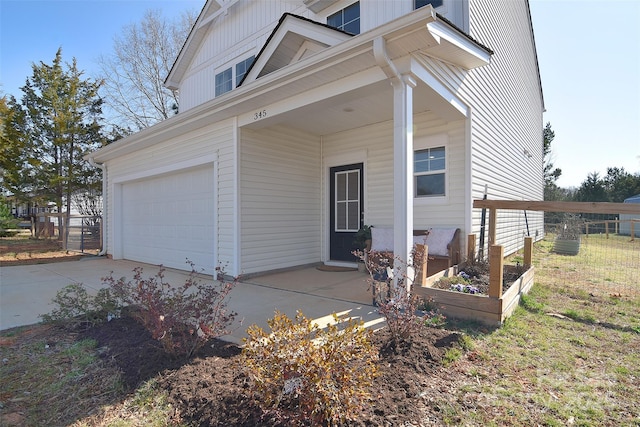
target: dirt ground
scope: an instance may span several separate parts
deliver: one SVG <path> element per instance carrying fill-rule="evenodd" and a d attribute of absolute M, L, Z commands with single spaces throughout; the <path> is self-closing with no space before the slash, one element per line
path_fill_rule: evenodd
<path fill-rule="evenodd" d="M 38 239 L 26 238 L 23 236 L 17 236 L 13 237 L 6 237 L 0 238 L 0 266 L 28 265 L 77 260 L 86 255 L 71 251 L 63 251 L 60 242 L 55 239 Z"/>
<path fill-rule="evenodd" d="M 238 366 L 240 350 L 236 345 L 215 340 L 188 363 L 168 357 L 157 342 L 132 318 L 120 318 L 88 331 L 80 337 L 97 339 L 102 359 L 113 361 L 124 374 L 127 389 L 131 391 L 148 379 L 156 377 L 160 387 L 168 392 L 169 402 L 174 409 L 174 420 L 201 426 L 288 426 L 292 423 L 286 416 L 274 417 L 261 411 L 248 391 L 248 383 Z M 466 379 L 466 375 L 455 368 L 445 368 L 441 362 L 447 349 L 458 346 L 459 335 L 455 332 L 425 327 L 412 344 L 396 352 L 384 344 L 388 342 L 387 332 L 381 331 L 375 334 L 375 342 L 381 352 L 378 366 L 380 374 L 370 403 L 358 423 L 349 424 L 359 426 L 440 425 L 439 404 L 447 402 L 450 391 Z"/>

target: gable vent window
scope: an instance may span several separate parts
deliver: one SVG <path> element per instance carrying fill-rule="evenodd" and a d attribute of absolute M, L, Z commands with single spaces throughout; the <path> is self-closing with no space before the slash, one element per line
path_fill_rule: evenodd
<path fill-rule="evenodd" d="M 414 9 L 418 9 L 422 7 L 430 4 L 433 8 L 441 7 L 443 4 L 443 0 L 414 0 Z"/>
<path fill-rule="evenodd" d="M 246 74 L 255 59 L 255 56 L 252 56 L 236 64 L 235 69 L 236 73 L 235 84 L 236 88 L 238 86 Z"/>
<path fill-rule="evenodd" d="M 416 197 L 422 197 L 445 196 L 445 183 L 446 161 L 445 147 L 437 147 L 421 150 L 414 151 L 414 185 Z"/>
<path fill-rule="evenodd" d="M 231 91 L 233 87 L 232 68 L 229 68 L 215 75 L 215 96 L 219 96 L 227 92 Z"/>
<path fill-rule="evenodd" d="M 342 10 L 329 16 L 326 21 L 328 25 L 352 34 L 360 34 L 360 3 L 356 2 Z"/>

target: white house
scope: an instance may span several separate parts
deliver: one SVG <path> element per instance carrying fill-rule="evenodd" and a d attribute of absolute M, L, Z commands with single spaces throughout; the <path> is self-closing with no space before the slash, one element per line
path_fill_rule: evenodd
<path fill-rule="evenodd" d="M 620 214 L 620 221 L 619 234 L 624 235 L 631 235 L 632 225 L 632 220 L 637 220 L 633 222 L 633 233 L 635 237 L 640 237 L 640 216 L 631 214 Z M 624 203 L 635 203 L 640 204 L 640 194 L 624 199 Z"/>
<path fill-rule="evenodd" d="M 463 235 L 479 231 L 481 212 L 472 208 L 472 200 L 482 197 L 486 186 L 490 199 L 543 200 L 542 112 L 543 102 L 531 19 L 527 0 L 207 0 L 165 83 L 180 92 L 180 114 L 92 153 L 88 159 L 104 169 L 106 252 L 116 259 L 122 258 L 186 269 L 186 257 L 208 272 L 222 264 L 229 275 L 249 274 L 322 262 L 352 262 L 351 247 L 354 234 L 363 224 L 393 227 L 395 255 L 409 259 L 412 230 L 444 226 L 461 228 Z M 497 240 L 512 250 L 520 243 L 522 230 L 499 229 Z M 529 214 L 528 228 L 542 232 L 542 217 Z"/>

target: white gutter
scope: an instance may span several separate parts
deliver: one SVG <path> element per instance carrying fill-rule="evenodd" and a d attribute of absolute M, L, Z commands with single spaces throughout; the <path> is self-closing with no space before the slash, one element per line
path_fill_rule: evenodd
<path fill-rule="evenodd" d="M 107 210 L 107 196 L 106 189 L 107 168 L 106 164 L 102 163 L 96 163 L 93 157 L 88 157 L 87 159 L 90 165 L 97 168 L 100 168 L 102 172 L 102 207 L 103 211 L 101 223 L 101 243 L 102 247 L 101 251 L 96 256 L 104 256 L 107 251 L 106 222 Z"/>

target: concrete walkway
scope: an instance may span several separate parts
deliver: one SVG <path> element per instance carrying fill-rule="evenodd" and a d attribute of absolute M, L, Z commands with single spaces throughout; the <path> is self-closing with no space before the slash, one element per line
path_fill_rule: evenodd
<path fill-rule="evenodd" d="M 315 318 L 320 326 L 325 326 L 334 312 L 361 318 L 369 325 L 376 325 L 382 322 L 371 302 L 371 293 L 367 290 L 366 275 L 356 272 L 326 272 L 311 268 L 255 277 L 238 283 L 230 295 L 229 308 L 237 312 L 242 322 L 231 336 L 224 337 L 231 341 L 240 343 L 248 326 L 255 323 L 266 329 L 266 321 L 278 310 L 294 317 L 297 310 L 302 310 L 306 317 Z M 101 279 L 112 273 L 114 278 L 126 277 L 131 280 L 135 266 L 143 267 L 145 278 L 157 274 L 158 267 L 124 260 L 110 260 L 106 258 L 86 258 L 79 261 L 22 266 L 0 267 L 0 330 L 36 323 L 40 321 L 39 315 L 50 312 L 54 307 L 51 302 L 59 290 L 72 283 L 81 283 L 92 293 L 104 286 Z M 165 275 L 166 282 L 176 285 L 184 283 L 188 273 L 168 268 Z M 212 282 L 211 276 L 205 276 L 202 282 Z"/>

